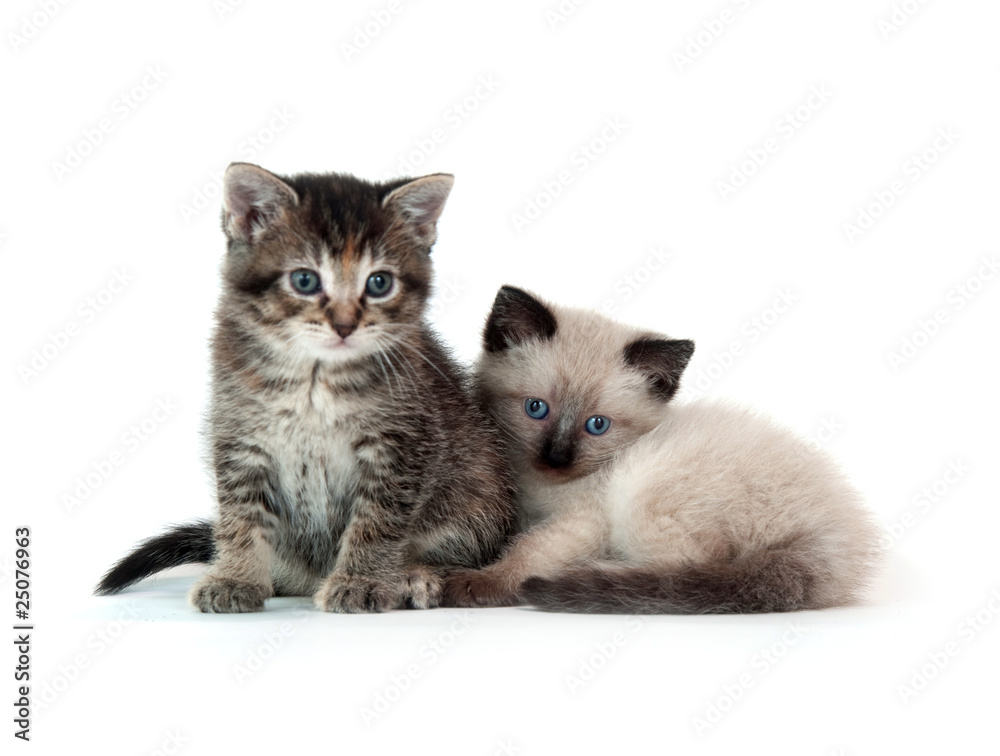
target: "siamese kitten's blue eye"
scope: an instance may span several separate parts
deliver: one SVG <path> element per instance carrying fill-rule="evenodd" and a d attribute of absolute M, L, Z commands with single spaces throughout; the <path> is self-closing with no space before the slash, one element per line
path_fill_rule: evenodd
<path fill-rule="evenodd" d="M 314 293 L 320 289 L 320 279 L 318 274 L 314 271 L 307 269 L 298 269 L 291 273 L 290 278 L 292 287 L 297 291 L 304 294 L 310 294 Z"/>
<path fill-rule="evenodd" d="M 542 419 L 546 417 L 549 411 L 547 403 L 539 399 L 530 399 L 530 398 L 525 401 L 524 407 L 528 416 L 534 419 Z"/>
<path fill-rule="evenodd" d="M 381 297 L 387 295 L 392 287 L 393 279 L 391 274 L 387 272 L 377 272 L 370 275 L 367 281 L 366 288 L 366 292 L 373 297 Z"/>
<path fill-rule="evenodd" d="M 592 416 L 586 421 L 585 426 L 586 431 L 593 435 L 601 435 L 607 431 L 610 427 L 611 423 L 610 419 L 603 416 Z"/>

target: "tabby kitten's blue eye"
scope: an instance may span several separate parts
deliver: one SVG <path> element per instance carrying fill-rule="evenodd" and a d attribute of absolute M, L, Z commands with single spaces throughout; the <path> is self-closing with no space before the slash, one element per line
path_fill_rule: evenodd
<path fill-rule="evenodd" d="M 366 292 L 373 297 L 382 297 L 388 294 L 392 287 L 393 279 L 391 274 L 387 272 L 377 272 L 370 275 L 367 281 L 366 288 Z"/>
<path fill-rule="evenodd" d="M 307 269 L 299 269 L 292 272 L 290 276 L 291 285 L 297 291 L 304 294 L 311 294 L 317 292 L 320 288 L 320 279 L 318 274 L 314 271 Z"/>
<path fill-rule="evenodd" d="M 610 427 L 611 423 L 610 419 L 603 416 L 592 416 L 586 421 L 585 426 L 586 431 L 593 435 L 601 435 L 607 431 Z"/>
<path fill-rule="evenodd" d="M 525 410 L 528 416 L 534 419 L 542 419 L 546 417 L 549 411 L 547 403 L 542 400 L 529 398 L 525 402 Z"/>

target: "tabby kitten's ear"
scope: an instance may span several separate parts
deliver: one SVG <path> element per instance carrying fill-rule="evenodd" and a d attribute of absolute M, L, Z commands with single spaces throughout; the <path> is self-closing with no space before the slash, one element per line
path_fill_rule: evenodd
<path fill-rule="evenodd" d="M 624 350 L 624 359 L 626 364 L 644 375 L 648 382 L 651 392 L 658 398 L 664 401 L 669 401 L 679 388 L 681 375 L 686 367 L 694 351 L 694 342 L 689 340 L 674 340 L 650 338 L 640 338 L 627 345 Z"/>
<path fill-rule="evenodd" d="M 549 339 L 553 337 L 557 327 L 555 317 L 547 306 L 527 292 L 511 286 L 503 286 L 498 292 L 484 330 L 484 349 L 488 352 L 499 352 L 534 339 Z"/>
<path fill-rule="evenodd" d="M 429 249 L 435 243 L 437 236 L 436 224 L 454 183 L 454 176 L 442 173 L 430 175 L 415 179 L 395 189 L 385 197 L 382 204 L 386 208 L 394 212 L 410 230 L 420 243 Z"/>
<path fill-rule="evenodd" d="M 251 243 L 281 218 L 287 209 L 298 204 L 299 199 L 295 191 L 277 176 L 253 164 L 234 162 L 228 166 L 223 180 L 224 231 L 230 239 Z"/>

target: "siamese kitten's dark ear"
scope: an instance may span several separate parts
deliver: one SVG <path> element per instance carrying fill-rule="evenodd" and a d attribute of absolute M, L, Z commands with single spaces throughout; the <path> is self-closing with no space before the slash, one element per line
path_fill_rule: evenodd
<path fill-rule="evenodd" d="M 299 198 L 295 191 L 279 177 L 253 164 L 234 162 L 229 165 L 225 173 L 223 184 L 223 230 L 230 239 L 251 243 L 283 216 L 287 209 L 298 204 Z"/>
<path fill-rule="evenodd" d="M 624 348 L 624 360 L 627 365 L 646 376 L 651 391 L 660 399 L 667 402 L 673 397 L 680 385 L 680 378 L 694 351 L 694 342 L 689 340 L 675 340 L 648 338 L 639 338 Z"/>
<path fill-rule="evenodd" d="M 548 307 L 530 294 L 520 289 L 504 285 L 498 292 L 484 330 L 484 349 L 488 352 L 499 352 L 534 339 L 548 339 L 553 337 L 556 331 L 556 318 Z"/>
<path fill-rule="evenodd" d="M 430 248 L 438 238 L 436 225 L 454 183 L 454 175 L 442 174 L 433 174 L 412 180 L 390 192 L 382 202 L 383 207 L 394 211 L 411 230 L 420 242 Z"/>

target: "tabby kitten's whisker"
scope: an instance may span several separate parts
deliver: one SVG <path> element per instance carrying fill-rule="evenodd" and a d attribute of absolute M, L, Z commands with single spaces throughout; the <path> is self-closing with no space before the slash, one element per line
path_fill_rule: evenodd
<path fill-rule="evenodd" d="M 213 390 L 208 431 L 218 495 L 218 518 L 174 529 L 147 541 L 108 572 L 97 590 L 109 594 L 167 567 L 190 562 L 212 563 L 190 592 L 191 603 L 204 612 L 257 612 L 271 595 L 312 595 L 318 608 L 339 613 L 439 606 L 443 575 L 452 568 L 485 565 L 497 557 L 517 524 L 510 477 L 493 423 L 467 390 L 467 380 L 430 328 L 424 315 L 433 277 L 430 253 L 452 178 L 443 174 L 373 184 L 341 173 L 281 177 L 249 164 L 233 163 L 225 174 L 223 227 L 229 242 L 212 350 Z"/>

